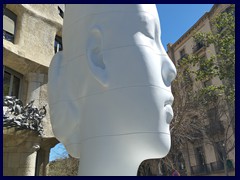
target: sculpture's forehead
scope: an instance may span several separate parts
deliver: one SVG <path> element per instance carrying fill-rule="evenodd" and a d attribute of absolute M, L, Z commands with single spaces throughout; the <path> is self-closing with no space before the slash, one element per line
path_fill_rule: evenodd
<path fill-rule="evenodd" d="M 105 14 L 117 12 L 130 13 L 138 13 L 143 12 L 148 13 L 157 18 L 158 16 L 157 10 L 155 4 L 67 4 L 66 7 L 66 13 L 70 15 L 71 13 L 71 17 L 75 19 L 79 19 L 79 18 L 91 15 L 100 14 L 107 13 Z"/>

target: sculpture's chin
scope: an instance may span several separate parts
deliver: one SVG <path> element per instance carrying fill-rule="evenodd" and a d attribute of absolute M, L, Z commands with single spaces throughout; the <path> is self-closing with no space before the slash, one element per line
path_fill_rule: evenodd
<path fill-rule="evenodd" d="M 162 144 L 161 151 L 161 156 L 162 156 L 161 158 L 165 157 L 169 152 L 171 147 L 171 138 L 170 134 L 164 134 L 160 133 L 159 135 L 160 137 L 161 135 L 160 140 Z"/>
<path fill-rule="evenodd" d="M 158 135 L 158 142 L 156 142 L 156 147 L 155 145 L 153 149 L 156 150 L 157 150 L 157 156 L 155 157 L 150 157 L 153 158 L 162 158 L 166 156 L 170 150 L 171 146 L 171 138 L 170 134 L 165 133 L 161 133 L 161 131 Z"/>
<path fill-rule="evenodd" d="M 76 144 L 78 143 L 74 144 L 65 145 L 65 147 L 67 151 L 72 157 L 76 158 L 80 158 L 80 144 Z"/>
<path fill-rule="evenodd" d="M 171 144 L 171 138 L 170 134 L 162 133 L 140 133 L 134 134 L 134 133 L 130 135 L 118 135 L 107 137 L 102 137 L 94 138 L 89 141 L 88 140 L 83 143 L 79 142 L 77 143 L 69 143 L 69 141 L 64 144 L 65 147 L 68 152 L 72 157 L 76 158 L 80 158 L 80 150 L 84 145 L 99 143 L 103 145 L 104 146 L 109 146 L 109 144 L 114 144 L 116 148 L 118 145 L 120 150 L 123 145 L 128 148 L 125 150 L 130 149 L 135 152 L 136 152 L 135 156 L 139 156 L 139 159 L 143 160 L 146 159 L 151 159 L 162 158 L 166 156 L 170 150 Z M 120 142 L 124 142 L 124 144 L 118 143 Z M 126 151 L 126 155 L 130 153 Z M 122 153 L 124 154 L 123 150 Z"/>

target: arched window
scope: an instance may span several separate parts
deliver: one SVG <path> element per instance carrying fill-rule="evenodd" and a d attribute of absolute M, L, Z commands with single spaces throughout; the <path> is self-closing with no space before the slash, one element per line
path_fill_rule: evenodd
<path fill-rule="evenodd" d="M 3 10 L 3 39 L 5 39 L 11 42 L 14 42 L 14 38 L 16 31 L 15 33 L 16 29 L 16 22 L 17 16 L 13 12 L 6 8 L 6 5 L 4 5 Z"/>

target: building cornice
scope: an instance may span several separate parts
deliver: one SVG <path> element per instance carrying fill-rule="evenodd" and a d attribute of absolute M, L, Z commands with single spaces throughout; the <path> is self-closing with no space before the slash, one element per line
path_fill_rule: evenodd
<path fill-rule="evenodd" d="M 193 36 L 191 34 L 195 31 L 202 27 L 201 23 L 204 22 L 205 19 L 209 17 L 209 13 L 207 11 L 192 27 L 188 30 L 173 44 L 172 43 L 172 48 L 176 49 L 175 48 L 180 44 L 182 44 L 183 40 L 184 42 L 186 41 Z"/>
<path fill-rule="evenodd" d="M 180 43 L 181 45 L 184 40 L 184 42 L 186 41 L 191 37 L 193 36 L 191 35 L 192 33 L 193 32 L 201 28 L 202 27 L 201 23 L 204 22 L 205 19 L 210 17 L 214 12 L 219 5 L 220 4 L 214 4 L 212 8 L 211 8 L 209 12 L 207 12 L 192 26 L 173 44 L 170 46 L 175 49 Z"/>

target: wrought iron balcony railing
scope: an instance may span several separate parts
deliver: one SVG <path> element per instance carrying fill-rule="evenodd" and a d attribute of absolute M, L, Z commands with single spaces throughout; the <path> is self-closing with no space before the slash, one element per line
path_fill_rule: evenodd
<path fill-rule="evenodd" d="M 224 166 L 223 162 L 219 161 L 217 161 L 207 164 L 193 166 L 191 167 L 191 171 L 192 175 L 207 174 L 209 174 L 213 172 L 220 171 L 224 170 Z"/>

